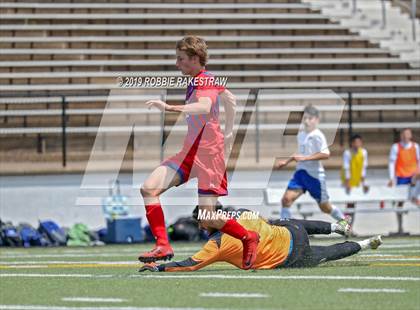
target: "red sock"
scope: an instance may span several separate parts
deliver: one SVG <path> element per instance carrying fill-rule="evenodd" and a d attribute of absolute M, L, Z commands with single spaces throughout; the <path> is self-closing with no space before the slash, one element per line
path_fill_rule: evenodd
<path fill-rule="evenodd" d="M 229 219 L 222 228 L 221 231 L 235 238 L 240 240 L 244 240 L 246 239 L 248 235 L 248 231 L 241 225 L 236 221 L 232 219 Z"/>
<path fill-rule="evenodd" d="M 151 230 L 156 240 L 156 245 L 165 245 L 169 244 L 165 224 L 163 211 L 159 202 L 156 204 L 146 205 L 146 216 L 148 220 Z"/>

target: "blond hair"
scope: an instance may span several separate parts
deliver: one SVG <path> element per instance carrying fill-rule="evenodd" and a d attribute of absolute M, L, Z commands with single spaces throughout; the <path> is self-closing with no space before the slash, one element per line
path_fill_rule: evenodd
<path fill-rule="evenodd" d="M 187 36 L 182 39 L 176 42 L 176 49 L 182 51 L 184 51 L 190 58 L 193 56 L 198 56 L 201 65 L 204 66 L 207 64 L 208 58 L 207 45 L 204 39 L 200 37 L 196 36 Z"/>

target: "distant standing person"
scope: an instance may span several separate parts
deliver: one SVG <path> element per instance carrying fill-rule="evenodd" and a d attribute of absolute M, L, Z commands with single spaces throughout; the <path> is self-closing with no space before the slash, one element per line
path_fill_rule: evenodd
<path fill-rule="evenodd" d="M 420 168 L 420 158 L 419 145 L 412 141 L 412 131 L 408 128 L 404 128 L 400 134 L 400 141 L 392 145 L 389 157 L 389 179 L 388 186 L 391 187 L 395 185 L 399 186 L 404 185 L 410 185 L 414 176 Z M 397 212 L 397 219 L 400 227 L 402 227 L 402 214 Z M 398 207 L 402 207 L 404 203 L 402 201 L 398 203 Z M 402 231 L 397 232 L 402 234 Z"/>
<path fill-rule="evenodd" d="M 361 186 L 363 187 L 363 192 L 367 194 L 369 187 L 366 183 L 366 173 L 368 165 L 368 154 L 367 150 L 363 146 L 363 140 L 361 136 L 356 134 L 351 137 L 350 144 L 350 149 L 345 150 L 343 154 L 343 163 L 341 176 L 343 184 L 347 193 L 349 194 L 353 188 Z M 355 218 L 355 213 L 347 215 L 350 224 L 353 225 Z M 346 208 L 355 209 L 355 203 L 348 203 Z"/>

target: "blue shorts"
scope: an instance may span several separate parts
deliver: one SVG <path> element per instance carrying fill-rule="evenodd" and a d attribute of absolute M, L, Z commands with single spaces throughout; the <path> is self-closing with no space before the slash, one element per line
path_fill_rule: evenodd
<path fill-rule="evenodd" d="M 406 185 L 411 184 L 411 181 L 412 177 L 397 177 L 397 185 Z"/>
<path fill-rule="evenodd" d="M 297 170 L 294 174 L 291 180 L 289 181 L 287 189 L 294 190 L 301 190 L 305 193 L 307 190 L 313 198 L 319 203 L 329 202 L 329 197 L 326 188 L 326 184 L 325 179 L 319 179 L 315 178 L 310 175 L 304 170 Z"/>

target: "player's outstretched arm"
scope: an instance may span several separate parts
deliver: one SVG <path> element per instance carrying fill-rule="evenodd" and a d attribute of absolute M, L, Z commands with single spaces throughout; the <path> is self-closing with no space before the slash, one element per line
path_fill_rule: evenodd
<path fill-rule="evenodd" d="M 319 160 L 325 160 L 329 158 L 330 156 L 330 154 L 328 153 L 319 152 L 306 156 L 300 155 L 298 154 L 293 156 L 295 161 L 300 161 Z"/>
<path fill-rule="evenodd" d="M 212 106 L 212 102 L 210 97 L 200 97 L 199 99 L 198 97 L 198 102 L 195 102 L 183 105 L 168 105 L 167 111 L 174 112 L 179 112 L 184 113 L 190 115 L 195 115 L 206 114 L 210 113 L 210 111 Z"/>
<path fill-rule="evenodd" d="M 156 272 L 174 272 L 178 271 L 181 272 L 190 271 L 194 271 L 199 269 L 203 267 L 204 266 L 200 266 L 200 262 L 194 261 L 191 257 L 187 259 L 182 261 L 180 261 L 160 264 L 154 263 L 147 263 L 142 266 L 139 270 L 139 272 L 147 271 Z"/>
<path fill-rule="evenodd" d="M 225 89 L 220 94 L 220 98 L 225 110 L 225 125 L 224 136 L 225 150 L 225 154 L 229 154 L 232 149 L 233 145 L 233 129 L 236 111 L 236 98 L 229 90 Z"/>
<path fill-rule="evenodd" d="M 195 271 L 200 269 L 210 264 L 210 262 L 202 261 L 196 261 L 191 257 L 188 258 L 182 261 L 177 261 L 161 264 L 154 264 L 154 266 L 143 266 L 142 269 L 146 270 L 162 272 L 180 272 Z M 140 269 L 139 271 L 144 271 Z"/>
<path fill-rule="evenodd" d="M 146 271 L 146 270 L 154 272 L 178 272 L 195 271 L 205 267 L 217 261 L 219 256 L 219 248 L 214 240 L 209 240 L 201 250 L 194 255 L 182 261 L 178 261 L 161 264 L 152 263 L 146 264 L 139 269 L 140 272 Z"/>
<path fill-rule="evenodd" d="M 286 160 L 281 160 L 277 162 L 276 161 L 275 167 L 276 169 L 280 169 L 287 166 L 289 163 L 293 161 L 293 156 L 290 157 Z"/>
<path fill-rule="evenodd" d="M 236 97 L 227 89 L 224 90 L 224 91 L 220 93 L 220 97 L 225 109 L 225 136 L 227 136 L 232 135 L 235 116 L 236 110 Z"/>
<path fill-rule="evenodd" d="M 149 108 L 155 107 L 162 111 L 176 112 L 183 113 L 191 115 L 208 114 L 210 112 L 212 104 L 210 97 L 200 97 L 197 103 L 196 102 L 184 105 L 170 105 L 160 100 L 150 100 L 146 102 L 147 107 Z"/>

